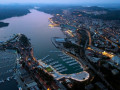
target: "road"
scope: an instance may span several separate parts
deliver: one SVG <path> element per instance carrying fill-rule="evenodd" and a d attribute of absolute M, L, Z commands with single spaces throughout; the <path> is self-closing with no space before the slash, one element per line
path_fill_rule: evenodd
<path fill-rule="evenodd" d="M 77 56 L 79 60 L 79 62 L 85 65 L 86 65 L 91 69 L 100 77 L 103 82 L 105 82 L 105 83 L 111 90 L 115 90 L 113 88 L 104 77 L 102 73 L 97 70 L 91 65 L 89 61 L 91 61 L 86 57 L 85 52 L 85 51 L 88 45 L 88 41 L 89 41 L 89 45 L 91 45 L 91 37 L 90 32 L 86 31 L 85 33 L 85 31 L 81 31 L 80 33 L 82 37 L 81 42 L 80 44 L 84 47 L 81 47 L 80 51 L 80 55 Z M 70 52 L 70 51 L 62 47 L 60 47 L 61 49 L 66 51 L 69 52 Z M 71 53 L 72 53 L 72 52 L 71 51 Z"/>
<path fill-rule="evenodd" d="M 88 67 L 92 69 L 101 79 L 101 80 L 105 82 L 105 84 L 113 90 L 115 90 L 113 88 L 104 77 L 102 73 L 97 70 L 90 64 L 89 60 L 86 56 L 85 52 L 87 45 L 88 47 L 87 43 L 90 38 L 89 39 L 87 38 L 86 40 L 84 39 L 86 42 L 86 44 L 82 46 L 84 46 L 84 48 L 81 48 L 81 51 L 79 59 L 81 62 L 81 58 L 83 62 L 84 60 L 84 64 L 85 62 L 87 66 L 88 64 Z M 88 36 L 89 38 L 89 33 Z M 88 33 L 87 31 L 86 33 Z"/>

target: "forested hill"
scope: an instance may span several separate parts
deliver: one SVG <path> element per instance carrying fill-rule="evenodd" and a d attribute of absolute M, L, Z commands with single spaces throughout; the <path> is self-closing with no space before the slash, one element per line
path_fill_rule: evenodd
<path fill-rule="evenodd" d="M 106 20 L 120 20 L 120 10 L 110 10 L 112 11 L 108 11 L 107 14 L 98 15 L 94 16 L 96 15 L 92 15 L 93 18 L 96 18 Z"/>
<path fill-rule="evenodd" d="M 3 20 L 4 19 L 13 17 L 18 16 L 22 16 L 27 14 L 31 12 L 28 10 L 32 7 L 31 6 L 23 5 L 0 5 L 0 20 Z"/>

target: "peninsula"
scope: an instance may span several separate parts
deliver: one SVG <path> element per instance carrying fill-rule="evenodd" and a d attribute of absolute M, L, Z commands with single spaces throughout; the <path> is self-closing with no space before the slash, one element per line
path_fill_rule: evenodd
<path fill-rule="evenodd" d="M 9 23 L 0 22 L 0 28 L 5 27 L 9 25 Z"/>

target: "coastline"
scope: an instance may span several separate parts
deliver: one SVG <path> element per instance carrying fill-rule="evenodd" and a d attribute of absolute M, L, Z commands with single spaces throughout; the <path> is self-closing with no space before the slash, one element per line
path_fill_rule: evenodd
<path fill-rule="evenodd" d="M 0 22 L 0 28 L 6 27 L 9 26 L 9 23 Z"/>

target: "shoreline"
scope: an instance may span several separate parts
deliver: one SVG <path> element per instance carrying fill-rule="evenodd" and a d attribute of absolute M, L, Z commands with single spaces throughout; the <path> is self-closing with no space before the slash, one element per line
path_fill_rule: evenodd
<path fill-rule="evenodd" d="M 9 26 L 9 23 L 7 23 L 0 21 L 0 28 L 7 27 Z"/>

